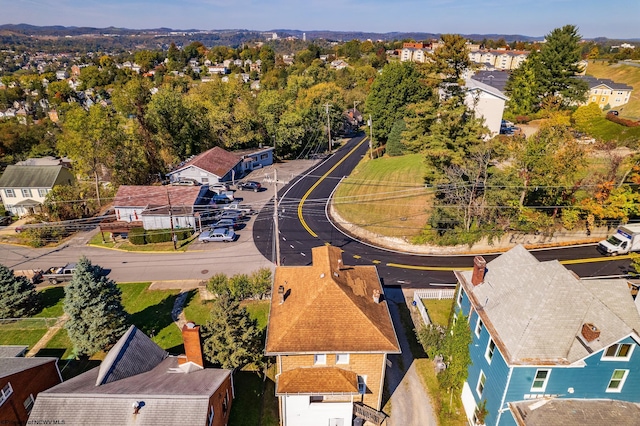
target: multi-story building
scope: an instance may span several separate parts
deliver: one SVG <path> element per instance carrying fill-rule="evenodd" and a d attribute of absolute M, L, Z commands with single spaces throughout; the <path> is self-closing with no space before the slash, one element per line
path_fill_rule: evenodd
<path fill-rule="evenodd" d="M 587 83 L 589 87 L 588 97 L 585 104 L 596 103 L 601 108 L 609 107 L 610 108 L 616 108 L 629 102 L 633 87 L 627 85 L 622 83 L 617 83 L 607 79 L 600 79 L 589 76 L 580 76 L 579 78 Z"/>
<path fill-rule="evenodd" d="M 384 417 L 379 411 L 381 406 L 387 360 L 387 355 L 400 353 L 400 348 L 375 266 L 347 266 L 343 262 L 340 248 L 323 245 L 312 249 L 313 261 L 311 266 L 276 268 L 266 344 L 266 355 L 277 357 L 277 373 L 276 394 L 279 398 L 281 424 L 287 426 L 346 426 L 352 424 L 354 415 L 380 424 Z"/>
<path fill-rule="evenodd" d="M 636 349 L 640 341 L 640 316 L 625 279 L 581 279 L 557 261 L 539 261 L 520 245 L 488 263 L 481 257 L 475 257 L 473 270 L 455 273 L 459 284 L 454 307 L 457 320 L 462 320 L 464 314 L 470 326 L 472 338 L 469 348 L 472 362 L 462 392 L 462 401 L 469 421 L 475 423 L 482 412 L 478 407 L 486 408 L 485 425 L 564 424 L 561 417 L 550 423 L 522 423 L 523 416 L 553 400 L 555 407 L 567 417 L 586 400 L 607 404 L 612 410 L 621 404 L 640 402 L 640 351 Z"/>

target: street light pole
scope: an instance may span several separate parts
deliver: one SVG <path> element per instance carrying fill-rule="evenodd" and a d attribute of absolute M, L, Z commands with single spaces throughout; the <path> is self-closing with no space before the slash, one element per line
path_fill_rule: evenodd
<path fill-rule="evenodd" d="M 372 122 L 372 118 L 371 113 L 369 117 L 370 136 L 369 146 L 370 154 L 370 158 L 373 159 L 373 147 L 372 149 L 373 143 Z"/>
<path fill-rule="evenodd" d="M 177 250 L 177 240 L 176 236 L 174 232 L 174 227 L 173 220 L 172 209 L 169 192 L 169 187 L 167 187 L 167 196 L 169 212 L 170 223 L 171 235 L 171 239 L 173 243 L 174 249 L 175 250 Z"/>
<path fill-rule="evenodd" d="M 276 256 L 276 266 L 281 266 L 280 249 L 280 242 L 279 229 L 278 206 L 278 193 L 277 186 L 278 180 L 277 173 L 277 169 L 274 168 L 274 236 Z"/>

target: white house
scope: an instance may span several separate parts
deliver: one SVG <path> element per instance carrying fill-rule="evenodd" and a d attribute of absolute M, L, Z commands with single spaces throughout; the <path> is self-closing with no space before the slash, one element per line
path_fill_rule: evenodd
<path fill-rule="evenodd" d="M 15 215 L 22 216 L 33 213 L 38 210 L 45 200 L 47 194 L 55 185 L 71 185 L 76 179 L 69 170 L 62 166 L 41 166 L 9 165 L 0 178 L 0 192 L 5 209 Z"/>
<path fill-rule="evenodd" d="M 500 91 L 494 87 L 470 78 L 466 80 L 465 84 L 467 89 L 466 98 L 466 102 L 468 107 L 474 110 L 476 117 L 484 117 L 485 125 L 491 132 L 491 137 L 499 134 L 502 118 L 507 97 Z"/>

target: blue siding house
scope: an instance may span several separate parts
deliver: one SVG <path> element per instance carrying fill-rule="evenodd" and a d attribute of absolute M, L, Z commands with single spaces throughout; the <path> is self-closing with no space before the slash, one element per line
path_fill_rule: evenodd
<path fill-rule="evenodd" d="M 640 315 L 625 280 L 613 279 L 582 280 L 556 261 L 540 262 L 520 245 L 488 263 L 481 257 L 475 257 L 473 270 L 455 273 L 459 283 L 455 304 L 456 314 L 467 316 L 472 332 L 470 351 L 472 361 L 462 393 L 462 401 L 470 424 L 477 423 L 477 407 L 483 404 L 487 412 L 484 425 L 530 425 L 523 418 L 523 411 L 544 407 L 546 401 L 555 401 L 553 415 L 560 415 L 563 405 L 568 414 L 576 411 L 570 404 L 586 400 L 599 400 L 599 410 L 608 401 L 613 408 L 622 401 L 640 403 L 640 351 L 637 347 L 640 342 Z"/>

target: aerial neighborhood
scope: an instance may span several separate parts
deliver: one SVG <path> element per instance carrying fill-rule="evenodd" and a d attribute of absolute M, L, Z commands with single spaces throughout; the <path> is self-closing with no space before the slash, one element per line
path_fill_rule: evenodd
<path fill-rule="evenodd" d="M 574 24 L 552 29 L 544 36 L 308 31 L 188 30 L 6 25 L 0 31 L 0 424 L 356 426 L 407 425 L 636 425 L 640 414 L 640 279 L 640 93 L 640 43 L 635 39 L 586 38 Z"/>

